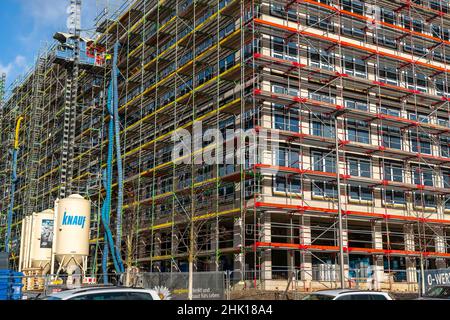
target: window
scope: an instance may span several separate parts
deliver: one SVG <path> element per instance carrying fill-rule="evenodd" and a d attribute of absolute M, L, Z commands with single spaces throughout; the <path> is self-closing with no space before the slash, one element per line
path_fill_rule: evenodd
<path fill-rule="evenodd" d="M 360 15 L 364 15 L 364 3 L 354 0 L 343 0 L 342 2 L 342 6 L 344 10 L 352 12 Z"/>
<path fill-rule="evenodd" d="M 373 196 L 372 189 L 368 188 L 369 187 L 355 186 L 350 186 L 349 189 L 349 195 L 350 199 L 354 200 L 363 201 L 373 201 Z"/>
<path fill-rule="evenodd" d="M 275 116 L 275 129 L 295 132 L 299 132 L 299 120 L 297 116 L 292 115 L 291 111 L 289 114 L 284 114 L 276 113 Z"/>
<path fill-rule="evenodd" d="M 415 113 L 410 112 L 409 114 L 408 112 L 408 117 L 410 120 L 417 121 L 421 123 L 429 123 L 429 116 L 425 114 Z"/>
<path fill-rule="evenodd" d="M 406 204 L 405 193 L 402 191 L 388 190 L 384 190 L 385 199 L 385 203 L 388 204 L 399 204 L 404 205 Z"/>
<path fill-rule="evenodd" d="M 222 73 L 229 69 L 235 65 L 235 54 L 231 54 L 225 58 L 221 60 L 220 59 L 219 65 L 220 73 Z"/>
<path fill-rule="evenodd" d="M 102 293 L 94 293 L 77 296 L 70 299 L 71 300 L 95 301 L 118 300 L 128 300 L 128 297 L 126 292 L 106 292 Z"/>
<path fill-rule="evenodd" d="M 301 179 L 282 176 L 276 176 L 275 181 L 275 190 L 279 192 L 297 193 L 301 193 L 301 184 L 300 180 Z"/>
<path fill-rule="evenodd" d="M 308 92 L 308 97 L 313 100 L 324 102 L 332 104 L 335 104 L 336 98 L 334 95 L 330 95 L 325 93 L 319 92 L 310 92 L 312 91 Z"/>
<path fill-rule="evenodd" d="M 363 78 L 367 78 L 367 68 L 366 64 L 363 60 L 346 55 L 343 60 L 344 68 L 344 72 L 350 75 Z"/>
<path fill-rule="evenodd" d="M 431 25 L 431 32 L 433 36 L 439 38 L 443 40 L 449 41 L 450 39 L 450 29 L 446 28 L 442 28 L 441 26 L 437 25 Z"/>
<path fill-rule="evenodd" d="M 147 300 L 153 300 L 153 297 L 151 296 L 152 295 L 147 293 L 133 292 L 129 292 L 128 295 L 129 300 L 138 301 Z"/>
<path fill-rule="evenodd" d="M 400 150 L 402 150 L 402 143 L 401 132 L 399 128 L 389 127 L 382 126 L 382 143 L 383 147 L 395 149 Z"/>
<path fill-rule="evenodd" d="M 391 36 L 387 34 L 382 34 L 384 33 L 380 30 L 377 35 L 377 36 L 374 41 L 376 43 L 381 46 L 385 46 L 387 47 L 396 49 L 397 47 L 397 43 L 396 38 Z"/>
<path fill-rule="evenodd" d="M 410 133 L 411 139 L 411 150 L 412 152 L 416 152 L 424 154 L 431 154 L 431 144 L 429 135 L 425 134 Z"/>
<path fill-rule="evenodd" d="M 415 90 L 422 92 L 427 92 L 427 79 L 425 75 L 420 73 L 406 72 L 406 81 L 408 89 Z"/>
<path fill-rule="evenodd" d="M 299 96 L 299 92 L 298 88 L 287 87 L 280 85 L 273 85 L 272 88 L 273 93 L 282 94 L 294 96 Z"/>
<path fill-rule="evenodd" d="M 334 184 L 329 182 L 319 181 L 312 181 L 313 196 L 314 196 L 333 199 L 337 199 L 337 186 Z"/>
<path fill-rule="evenodd" d="M 395 24 L 395 15 L 394 11 L 388 9 L 382 8 L 381 9 L 381 20 L 384 22 L 392 24 Z"/>
<path fill-rule="evenodd" d="M 398 78 L 397 69 L 394 67 L 382 64 L 380 64 L 379 69 L 379 80 L 382 82 L 394 85 L 398 85 Z"/>
<path fill-rule="evenodd" d="M 352 141 L 368 144 L 370 144 L 370 134 L 369 127 L 368 123 L 364 122 L 365 121 L 351 120 L 347 120 L 347 135 L 349 140 Z"/>
<path fill-rule="evenodd" d="M 311 66 L 327 70 L 334 70 L 333 57 L 332 53 L 326 51 L 322 49 L 318 50 L 314 48 L 309 48 L 309 56 L 310 64 Z"/>
<path fill-rule="evenodd" d="M 444 210 L 449 211 L 450 209 L 450 196 L 444 196 L 443 201 Z"/>
<path fill-rule="evenodd" d="M 376 295 L 369 295 L 372 301 L 373 300 L 378 300 L 383 301 L 388 300 L 384 295 L 378 294 Z"/>
<path fill-rule="evenodd" d="M 334 31 L 334 26 L 330 17 L 313 15 L 308 15 L 307 21 L 307 25 L 309 26 L 318 28 L 326 31 L 330 31 L 330 32 Z"/>
<path fill-rule="evenodd" d="M 328 138 L 335 138 L 334 122 L 332 118 L 326 115 L 312 114 L 311 129 L 312 133 L 310 134 L 317 136 Z"/>
<path fill-rule="evenodd" d="M 283 38 L 276 37 L 272 37 L 272 49 L 273 51 L 272 56 L 276 57 L 277 58 L 295 61 L 298 61 L 298 50 L 297 43 L 291 41 L 287 43 L 286 44 Z"/>
<path fill-rule="evenodd" d="M 380 113 L 392 116 L 399 117 L 401 116 L 401 110 L 399 109 L 394 108 L 386 106 L 381 106 L 380 109 Z"/>
<path fill-rule="evenodd" d="M 418 167 L 413 167 L 411 168 L 412 172 L 413 183 L 418 185 L 433 186 L 433 173 L 432 169 L 428 168 Z"/>
<path fill-rule="evenodd" d="M 450 62 L 450 54 L 446 53 L 444 55 L 444 52 L 439 50 L 433 50 L 433 56 L 434 60 L 436 60 L 442 62 Z"/>
<path fill-rule="evenodd" d="M 403 182 L 404 170 L 403 166 L 401 164 L 393 163 L 386 162 L 384 165 L 384 175 L 383 179 L 386 180 L 398 182 Z"/>
<path fill-rule="evenodd" d="M 447 0 L 430 0 L 429 3 L 430 8 L 434 10 L 441 11 L 445 13 L 448 13 L 449 11 L 449 6 L 447 2 Z"/>
<path fill-rule="evenodd" d="M 449 128 L 450 126 L 450 122 L 448 118 L 438 118 L 437 121 L 438 121 L 438 125 L 441 126 Z"/>
<path fill-rule="evenodd" d="M 368 106 L 367 102 L 356 100 L 350 99 L 346 99 L 345 102 L 345 107 L 351 109 L 359 110 L 364 111 L 368 111 Z"/>
<path fill-rule="evenodd" d="M 288 17 L 290 19 L 295 19 L 295 21 L 297 17 L 297 13 L 295 9 L 293 8 L 288 9 L 288 10 L 286 13 L 285 6 L 281 4 L 271 4 L 271 14 L 275 16 L 283 17 L 284 18 Z"/>
<path fill-rule="evenodd" d="M 350 22 L 346 22 L 342 24 L 342 34 L 362 39 L 364 39 L 365 35 L 365 25 L 364 27 L 360 27 L 360 25 L 356 24 L 356 23 L 352 21 Z"/>
<path fill-rule="evenodd" d="M 446 188 L 450 188 L 450 171 L 448 170 L 444 170 L 442 171 L 442 175 L 443 187 Z"/>
<path fill-rule="evenodd" d="M 436 200 L 434 195 L 428 194 L 414 193 L 414 205 L 417 207 L 425 207 L 436 208 Z"/>
<path fill-rule="evenodd" d="M 213 70 L 212 66 L 201 71 L 199 71 L 197 78 L 197 85 L 200 85 L 206 82 L 212 78 L 213 76 Z"/>
<path fill-rule="evenodd" d="M 424 22 L 420 20 L 416 19 L 412 19 L 408 16 L 402 16 L 402 21 L 404 28 L 418 32 L 423 33 L 424 27 Z"/>
<path fill-rule="evenodd" d="M 404 46 L 404 51 L 406 52 L 413 53 L 421 55 L 425 55 L 428 53 L 428 49 L 425 47 L 419 44 L 414 44 L 412 45 L 408 43 L 405 43 Z"/>
<path fill-rule="evenodd" d="M 295 168 L 299 168 L 299 161 L 300 157 L 299 150 L 292 150 L 282 149 L 280 148 L 276 154 L 277 155 L 276 160 L 277 167 L 278 166 Z"/>
<path fill-rule="evenodd" d="M 371 163 L 369 160 L 355 159 L 348 159 L 348 171 L 351 176 L 365 177 L 370 178 L 371 176 Z"/>
<path fill-rule="evenodd" d="M 441 78 L 442 79 L 437 79 L 435 80 L 435 84 L 436 94 L 442 96 L 450 97 L 450 86 L 446 80 Z"/>
<path fill-rule="evenodd" d="M 440 155 L 443 157 L 450 158 L 450 137 L 440 137 Z"/>
<path fill-rule="evenodd" d="M 330 154 L 323 152 L 312 151 L 312 159 L 313 165 L 312 163 L 313 170 L 323 172 L 335 173 L 336 171 L 336 158 L 334 154 Z"/>
<path fill-rule="evenodd" d="M 430 0 L 430 8 L 434 10 L 441 11 L 447 13 L 448 13 L 449 9 L 449 8 L 448 4 L 446 0 Z"/>
<path fill-rule="evenodd" d="M 348 301 L 353 300 L 353 296 L 351 295 L 343 295 L 338 297 L 334 300 L 341 301 Z"/>

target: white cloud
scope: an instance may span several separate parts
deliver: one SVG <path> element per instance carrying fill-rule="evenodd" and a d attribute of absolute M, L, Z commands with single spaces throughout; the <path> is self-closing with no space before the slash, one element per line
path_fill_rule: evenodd
<path fill-rule="evenodd" d="M 2 64 L 0 61 L 0 74 L 5 73 L 7 76 L 8 82 L 10 82 L 15 79 L 18 75 L 22 74 L 28 67 L 27 61 L 25 57 L 21 55 L 17 55 L 13 60 L 6 64 Z"/>
<path fill-rule="evenodd" d="M 17 67 L 21 67 L 22 68 L 26 66 L 26 58 L 24 56 L 20 55 L 19 55 L 14 59 L 14 63 Z"/>
<path fill-rule="evenodd" d="M 4 65 L 0 63 L 0 74 L 3 74 L 4 73 L 8 75 L 10 74 L 13 66 L 12 63 L 10 63 L 6 65 Z"/>

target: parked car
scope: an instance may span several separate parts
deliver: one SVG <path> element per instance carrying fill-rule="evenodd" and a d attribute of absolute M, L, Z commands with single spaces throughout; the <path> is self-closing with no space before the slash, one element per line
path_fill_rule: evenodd
<path fill-rule="evenodd" d="M 375 291 L 364 291 L 344 289 L 338 289 L 334 290 L 324 290 L 315 292 L 308 295 L 301 300 L 323 300 L 321 301 L 328 300 L 380 300 L 378 301 L 387 300 L 394 300 L 394 298 L 390 295 L 388 293 Z"/>
<path fill-rule="evenodd" d="M 161 300 L 157 292 L 153 290 L 121 287 L 106 287 L 100 287 L 82 288 L 54 293 L 46 297 L 42 298 L 42 300 L 68 300 L 91 301 L 114 300 Z"/>
<path fill-rule="evenodd" d="M 438 285 L 440 286 L 435 286 L 430 289 L 429 290 L 426 294 L 416 300 L 450 300 L 450 285 Z"/>

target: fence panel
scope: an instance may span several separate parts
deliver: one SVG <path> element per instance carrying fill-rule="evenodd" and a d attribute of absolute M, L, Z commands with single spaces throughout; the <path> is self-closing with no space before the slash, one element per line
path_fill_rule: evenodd
<path fill-rule="evenodd" d="M 150 289 L 161 288 L 166 288 L 170 291 L 172 300 L 181 300 L 188 299 L 188 295 L 189 273 L 143 273 L 139 276 L 141 277 L 142 287 Z M 226 298 L 226 274 L 223 272 L 197 272 L 193 274 L 193 300 L 222 300 Z"/>

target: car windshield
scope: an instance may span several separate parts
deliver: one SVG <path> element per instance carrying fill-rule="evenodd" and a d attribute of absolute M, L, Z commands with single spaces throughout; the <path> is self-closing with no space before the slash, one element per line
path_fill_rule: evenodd
<path fill-rule="evenodd" d="M 319 294 L 310 294 L 303 298 L 302 300 L 314 300 L 318 301 L 318 300 L 322 301 L 329 300 L 333 300 L 335 297 L 331 295 Z"/>
<path fill-rule="evenodd" d="M 440 298 L 450 299 L 450 287 L 437 286 L 439 287 L 434 287 L 429 290 L 426 295 L 427 297 Z"/>

